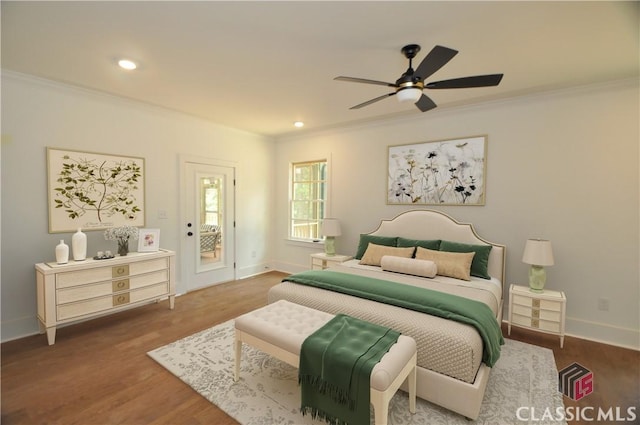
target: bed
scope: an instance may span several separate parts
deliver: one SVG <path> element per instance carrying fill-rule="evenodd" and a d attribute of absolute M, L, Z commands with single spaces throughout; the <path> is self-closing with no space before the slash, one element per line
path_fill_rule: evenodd
<path fill-rule="evenodd" d="M 471 224 L 461 223 L 441 212 L 432 210 L 411 210 L 403 213 L 390 220 L 383 220 L 377 229 L 370 233 L 361 235 L 357 259 L 326 269 L 327 274 L 348 279 L 353 275 L 355 279 L 370 278 L 384 282 L 391 287 L 397 283 L 450 293 L 485 304 L 491 311 L 491 320 L 495 319 L 499 327 L 502 318 L 506 249 L 504 245 L 492 243 L 478 236 Z M 357 297 L 349 294 L 288 281 L 284 281 L 269 290 L 268 303 L 283 299 L 333 314 L 343 313 L 395 329 L 414 338 L 418 347 L 418 365 L 417 396 L 474 420 L 478 417 L 491 368 L 483 361 L 484 349 L 483 340 L 477 329 L 471 325 L 396 306 Z M 472 256 L 485 261 L 480 272 L 483 276 L 463 276 L 464 279 L 438 275 L 432 278 L 388 271 L 377 265 L 362 265 L 372 259 L 369 254 L 375 249 L 385 253 L 393 250 L 379 247 L 396 238 L 396 246 L 419 245 L 422 253 L 433 254 L 430 244 L 436 241 L 447 241 L 447 246 L 460 253 L 465 252 L 464 246 L 471 245 L 485 253 Z M 396 258 L 391 254 L 382 256 L 383 266 Z M 412 257 L 418 255 L 416 248 Z M 401 258 L 406 263 L 412 262 Z"/>

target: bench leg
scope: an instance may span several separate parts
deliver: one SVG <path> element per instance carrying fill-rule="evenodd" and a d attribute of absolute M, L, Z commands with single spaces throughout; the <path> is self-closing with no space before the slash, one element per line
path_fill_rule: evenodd
<path fill-rule="evenodd" d="M 409 397 L 409 407 L 410 413 L 415 414 L 416 410 L 416 386 L 417 372 L 417 368 L 414 366 L 408 377 Z"/>
<path fill-rule="evenodd" d="M 242 341 L 237 329 L 235 332 L 235 340 L 234 344 L 235 352 L 234 377 L 234 381 L 236 382 L 239 380 L 240 366 L 241 361 Z"/>
<path fill-rule="evenodd" d="M 372 400 L 374 411 L 374 425 L 387 425 L 388 421 L 388 407 L 390 401 L 386 393 L 378 393 L 380 397 L 376 400 Z"/>

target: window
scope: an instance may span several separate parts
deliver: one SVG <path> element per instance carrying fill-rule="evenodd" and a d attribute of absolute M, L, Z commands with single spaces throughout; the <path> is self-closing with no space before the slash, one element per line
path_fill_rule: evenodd
<path fill-rule="evenodd" d="M 294 163 L 291 165 L 290 216 L 289 237 L 293 239 L 308 240 L 321 240 L 320 229 L 321 221 L 324 217 L 327 191 L 327 160 Z"/>

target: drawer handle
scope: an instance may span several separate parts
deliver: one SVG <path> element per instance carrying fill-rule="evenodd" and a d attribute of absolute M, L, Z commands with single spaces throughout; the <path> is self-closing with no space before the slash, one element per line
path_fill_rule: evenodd
<path fill-rule="evenodd" d="M 539 320 L 537 319 L 532 319 L 531 322 L 531 326 L 537 328 L 539 327 Z"/>
<path fill-rule="evenodd" d="M 129 274 L 129 265 L 123 265 L 121 266 L 114 266 L 112 269 L 112 276 L 114 277 L 118 277 L 125 276 Z"/>
<path fill-rule="evenodd" d="M 113 305 L 116 306 L 129 303 L 129 295 L 127 292 L 126 294 L 122 294 L 113 296 Z"/>
<path fill-rule="evenodd" d="M 540 307 L 540 299 L 533 299 L 533 307 Z"/>
<path fill-rule="evenodd" d="M 121 279 L 123 280 L 118 280 L 113 282 L 112 287 L 113 292 L 116 292 L 129 289 L 129 279 Z"/>
<path fill-rule="evenodd" d="M 540 310 L 535 309 L 533 310 L 532 311 L 532 316 L 535 318 L 539 318 L 540 316 Z"/>

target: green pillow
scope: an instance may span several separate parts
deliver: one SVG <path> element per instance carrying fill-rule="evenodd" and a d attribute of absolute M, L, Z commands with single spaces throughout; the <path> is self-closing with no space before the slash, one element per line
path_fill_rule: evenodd
<path fill-rule="evenodd" d="M 467 244 L 442 240 L 439 250 L 449 252 L 475 252 L 471 266 L 471 275 L 474 276 L 486 279 L 491 279 L 491 277 L 488 273 L 488 264 L 489 256 L 492 246 L 490 245 L 479 245 Z"/>
<path fill-rule="evenodd" d="M 378 236 L 365 234 L 361 234 L 360 239 L 355 258 L 356 259 L 360 260 L 364 254 L 370 242 L 378 245 L 382 245 L 387 246 L 396 247 L 398 238 L 396 237 Z"/>
<path fill-rule="evenodd" d="M 421 247 L 426 249 L 435 250 L 439 250 L 441 240 L 424 240 L 410 239 L 399 237 L 397 243 L 397 247 Z"/>

